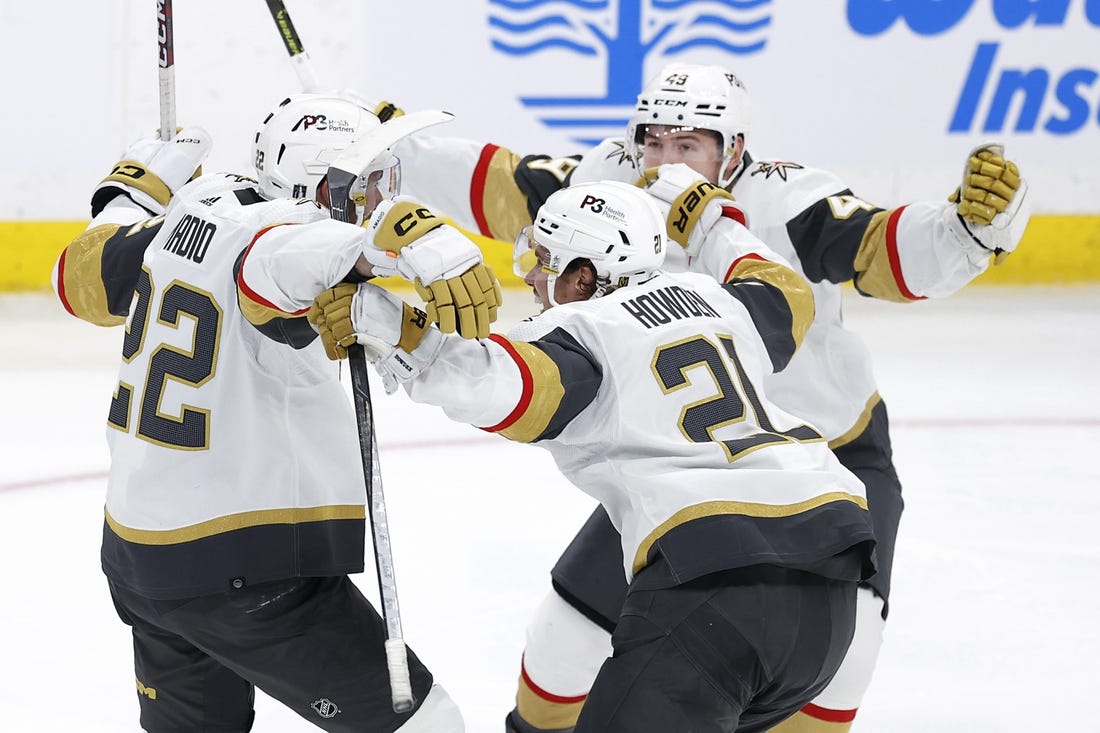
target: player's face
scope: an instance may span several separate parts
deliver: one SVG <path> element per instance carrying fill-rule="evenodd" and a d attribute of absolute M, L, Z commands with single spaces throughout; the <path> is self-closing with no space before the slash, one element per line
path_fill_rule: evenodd
<path fill-rule="evenodd" d="M 553 305 L 548 297 L 549 275 L 547 268 L 549 260 L 549 251 L 541 245 L 536 245 L 533 249 L 535 256 L 535 261 L 524 276 L 524 282 L 533 290 L 536 300 L 541 305 L 543 312 Z"/>
<path fill-rule="evenodd" d="M 548 250 L 541 245 L 536 245 L 533 251 L 537 260 L 524 277 L 525 284 L 532 288 L 537 301 L 542 307 L 542 311 L 549 310 L 555 303 L 560 304 L 588 299 L 589 295 L 585 295 L 577 283 L 581 276 L 579 269 L 575 268 L 569 273 L 555 277 L 553 281 L 554 293 L 554 303 L 548 298 L 551 271 L 548 266 L 550 258 Z"/>
<path fill-rule="evenodd" d="M 708 131 L 691 128 L 680 128 L 664 125 L 648 125 L 645 131 L 643 140 L 644 166 L 648 168 L 666 164 L 684 163 L 712 183 L 717 183 L 723 156 L 720 142 L 716 135 Z"/>
<path fill-rule="evenodd" d="M 378 205 L 384 200 L 385 196 L 380 189 L 379 183 L 383 176 L 383 171 L 374 171 L 368 175 L 366 188 L 364 194 L 364 212 L 363 221 L 367 220 Z"/>

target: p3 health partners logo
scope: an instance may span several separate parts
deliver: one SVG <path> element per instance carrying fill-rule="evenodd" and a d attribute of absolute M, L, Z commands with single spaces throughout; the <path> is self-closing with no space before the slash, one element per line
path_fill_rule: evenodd
<path fill-rule="evenodd" d="M 1081 56 L 1087 65 L 1066 69 L 1047 68 L 1038 52 L 1029 68 L 1016 68 L 997 61 L 1002 47 L 999 40 L 979 42 L 968 69 L 960 80 L 961 90 L 948 126 L 949 133 L 1042 133 L 1067 135 L 1080 131 L 1089 123 L 1100 124 L 1100 107 L 1096 85 L 1100 75 L 1095 49 L 1100 45 L 1100 35 L 1094 45 L 1083 47 Z M 953 0 L 848 0 L 848 22 L 859 35 L 874 36 L 884 33 L 900 20 L 919 36 L 934 36 L 948 32 L 963 20 L 976 4 L 987 12 L 991 10 L 995 23 L 1005 32 L 1044 28 L 1048 31 L 1087 23 L 1090 31 L 1100 28 L 1100 0 Z"/>
<path fill-rule="evenodd" d="M 645 64 L 646 58 L 674 57 L 696 48 L 716 49 L 736 57 L 762 52 L 766 44 L 773 0 L 489 0 L 493 49 L 510 57 L 526 57 L 554 49 L 603 62 L 607 92 L 601 97 L 565 96 L 524 96 L 519 99 L 548 128 L 567 131 L 573 141 L 592 146 L 604 138 L 623 134 L 646 77 Z"/>

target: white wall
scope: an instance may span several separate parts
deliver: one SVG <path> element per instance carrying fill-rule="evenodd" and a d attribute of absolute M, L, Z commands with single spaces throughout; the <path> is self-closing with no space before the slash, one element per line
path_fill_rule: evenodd
<path fill-rule="evenodd" d="M 666 23 L 676 26 L 644 59 L 646 78 L 671 59 L 725 63 L 742 76 L 754 99 L 754 129 L 749 146 L 756 156 L 774 156 L 833 169 L 842 174 L 857 192 L 882 204 L 944 196 L 954 188 L 966 151 L 985 138 L 1002 139 L 1031 182 L 1040 213 L 1100 213 L 1100 0 L 736 0 L 643 0 L 642 39 Z M 583 29 L 586 22 L 614 37 L 618 0 L 532 0 L 286 0 L 322 79 L 374 98 L 391 98 L 408 109 L 434 107 L 453 111 L 459 119 L 437 132 L 493 141 L 524 152 L 571 153 L 584 149 L 560 128 L 545 128 L 520 97 L 603 96 L 607 85 L 608 52 Z M 89 192 L 134 137 L 158 127 L 155 0 L 56 1 L 0 0 L 0 89 L 5 108 L 0 116 L 0 220 L 85 218 Z M 257 123 L 298 83 L 262 0 L 174 0 L 178 121 L 203 125 L 214 134 L 215 148 L 206 170 L 249 170 L 249 146 Z M 984 132 L 998 80 L 1019 71 L 1048 77 L 1035 124 L 1019 127 L 1021 97 L 1009 107 L 1005 123 Z M 523 46 L 565 35 L 596 50 L 587 57 L 556 47 L 516 58 L 493 48 L 493 40 Z M 669 47 L 706 36 L 741 45 L 764 43 L 761 51 L 739 55 L 706 45 L 664 56 Z M 976 86 L 974 119 L 959 132 L 948 129 L 970 77 L 986 80 Z M 880 33 L 858 32 L 871 13 L 897 14 L 899 5 L 921 15 L 898 20 Z M 705 22 L 694 35 L 683 23 L 704 14 L 758 27 L 733 32 Z M 547 24 L 525 33 L 509 33 L 490 17 L 519 28 L 553 16 L 562 17 L 574 30 Z M 965 11 L 959 22 L 931 35 L 925 26 Z M 987 75 L 972 71 L 981 50 L 993 58 Z M 623 110 L 577 107 L 565 111 L 597 116 Z M 1061 133 L 1046 128 L 1064 119 Z"/>

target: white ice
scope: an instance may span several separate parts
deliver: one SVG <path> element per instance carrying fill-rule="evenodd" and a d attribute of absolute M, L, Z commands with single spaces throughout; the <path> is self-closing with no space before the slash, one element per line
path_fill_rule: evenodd
<path fill-rule="evenodd" d="M 907 502 L 897 550 L 890 621 L 877 672 L 854 728 L 855 732 L 1100 731 L 1094 704 L 1100 677 L 1100 471 L 1094 451 L 1100 452 L 1100 288 L 1022 289 L 976 287 L 949 300 L 900 306 L 846 296 L 847 321 L 871 346 L 880 387 L 892 415 L 895 455 Z M 0 427 L 0 553 L 4 566 L 0 597 L 0 731 L 139 731 L 129 631 L 115 616 L 98 563 L 107 452 L 104 439 L 106 407 L 113 388 L 121 331 L 95 328 L 64 315 L 49 296 L 0 297 L 0 404 L 6 417 Z M 548 569 L 594 504 L 558 476 L 546 453 L 449 422 L 439 411 L 411 404 L 402 394 L 387 398 L 376 384 L 376 415 L 405 636 L 464 710 L 468 731 L 496 733 L 512 703 L 526 618 L 548 588 Z M 256 732 L 303 731 L 315 729 L 270 699 L 258 694 Z M 529 295 L 516 291 L 504 322 L 529 309 Z M 369 597 L 377 596 L 373 573 L 356 578 Z"/>

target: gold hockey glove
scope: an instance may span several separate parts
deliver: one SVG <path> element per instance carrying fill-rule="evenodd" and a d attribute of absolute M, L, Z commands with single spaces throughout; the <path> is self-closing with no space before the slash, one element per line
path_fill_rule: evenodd
<path fill-rule="evenodd" d="M 971 246 L 975 243 L 983 250 L 994 254 L 994 263 L 999 264 L 1019 245 L 1030 218 L 1029 186 L 1014 162 L 1005 159 L 1003 145 L 987 142 L 971 151 L 964 169 L 962 185 L 948 199 L 957 206 L 945 213 L 946 224 L 963 246 Z"/>
<path fill-rule="evenodd" d="M 491 270 L 484 265 L 481 251 L 474 242 L 422 205 L 405 196 L 378 205 L 367 226 L 368 238 L 362 252 L 377 276 L 397 275 L 415 284 L 418 292 L 427 304 L 429 316 L 446 333 L 455 332 L 465 338 L 483 338 L 489 335 L 489 324 L 495 321 L 498 307 L 501 301 L 499 285 Z"/>
<path fill-rule="evenodd" d="M 350 318 L 352 298 L 357 290 L 357 285 L 349 283 L 342 283 L 321 293 L 315 300 L 307 314 L 307 319 L 319 332 L 328 359 L 337 360 L 347 358 L 346 344 L 350 333 L 351 337 L 350 343 L 355 343 L 354 332 Z"/>
<path fill-rule="evenodd" d="M 444 333 L 457 333 L 465 338 L 486 338 L 489 334 L 489 325 L 496 320 L 498 308 L 502 298 L 499 282 L 489 265 L 477 264 L 458 277 L 437 281 L 426 286 L 419 278 L 415 282 L 416 291 L 425 302 L 428 318 L 439 326 Z"/>
<path fill-rule="evenodd" d="M 1003 148 L 991 145 L 974 151 L 969 156 L 962 184 L 955 194 L 959 215 L 968 222 L 981 225 L 989 225 L 997 214 L 1004 212 L 1020 187 L 1022 180 L 1016 164 L 1003 158 Z"/>
<path fill-rule="evenodd" d="M 389 311 L 370 311 L 367 307 L 377 286 L 368 286 L 372 289 L 367 296 L 360 296 L 360 285 L 341 283 L 317 296 L 306 317 L 318 329 L 328 358 L 335 360 L 347 358 L 347 346 L 361 342 L 375 362 L 394 347 L 411 353 L 418 347 L 429 325 L 426 314 L 394 296 L 388 296 L 384 302 L 400 304 L 399 310 L 396 305 Z M 384 342 L 385 348 L 379 346 Z M 370 338 L 359 338 L 365 335 Z"/>

